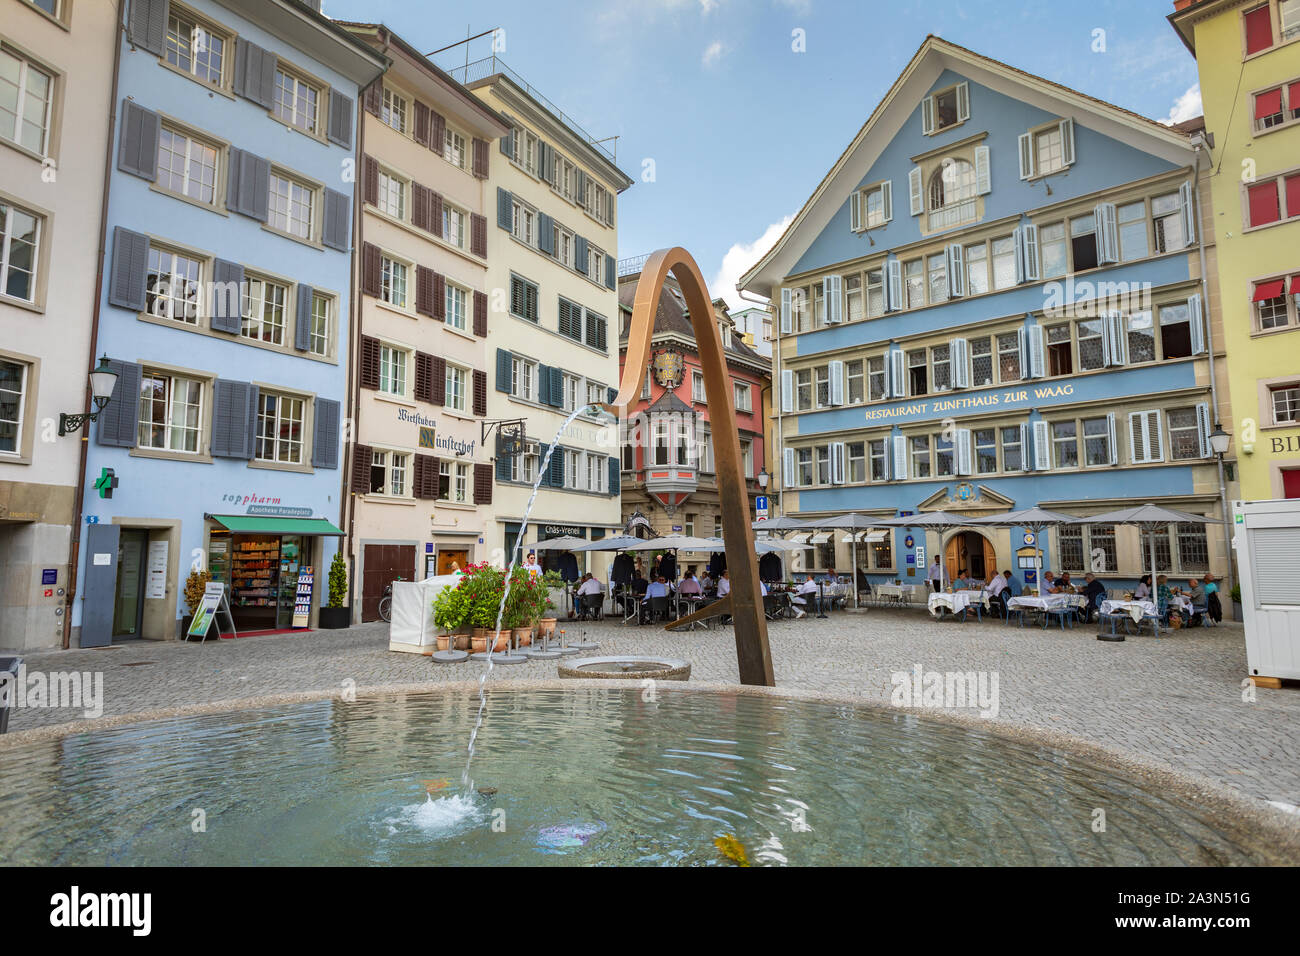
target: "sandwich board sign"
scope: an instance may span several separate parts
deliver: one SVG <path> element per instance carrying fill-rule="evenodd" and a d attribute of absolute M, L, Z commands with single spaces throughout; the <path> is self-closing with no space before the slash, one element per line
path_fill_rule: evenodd
<path fill-rule="evenodd" d="M 208 582 L 199 606 L 196 610 L 186 637 L 201 636 L 205 642 L 209 631 L 218 613 L 223 613 L 228 621 L 231 632 L 237 636 L 237 630 L 235 626 L 224 584 L 220 582 Z M 222 632 L 218 624 L 218 635 Z"/>

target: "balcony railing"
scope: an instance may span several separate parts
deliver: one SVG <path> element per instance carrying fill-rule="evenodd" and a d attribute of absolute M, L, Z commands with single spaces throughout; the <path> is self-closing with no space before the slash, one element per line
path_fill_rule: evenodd
<path fill-rule="evenodd" d="M 606 145 L 598 141 L 567 114 L 561 110 L 551 101 L 528 83 L 494 54 L 494 55 L 457 67 L 447 69 L 448 73 L 461 84 L 467 85 L 497 74 L 504 75 L 521 88 L 591 146 L 603 154 L 612 162 L 616 162 L 616 153 Z"/>

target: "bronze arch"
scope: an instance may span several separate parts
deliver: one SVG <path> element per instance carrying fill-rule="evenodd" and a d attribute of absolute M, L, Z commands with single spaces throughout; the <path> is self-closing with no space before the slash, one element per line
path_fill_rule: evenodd
<path fill-rule="evenodd" d="M 733 618 L 740 680 L 743 684 L 775 686 L 761 595 L 753 532 L 750 519 L 733 398 L 722 343 L 705 282 L 693 257 L 681 246 L 656 251 L 649 256 L 642 269 L 631 316 L 625 364 L 620 388 L 611 408 L 622 422 L 640 393 L 649 359 L 659 294 L 670 271 L 681 288 L 692 324 L 704 376 L 706 398 L 719 397 L 719 403 L 709 405 L 728 571 L 731 579 L 730 612 Z M 705 617 L 726 612 L 721 601 L 697 614 Z"/>

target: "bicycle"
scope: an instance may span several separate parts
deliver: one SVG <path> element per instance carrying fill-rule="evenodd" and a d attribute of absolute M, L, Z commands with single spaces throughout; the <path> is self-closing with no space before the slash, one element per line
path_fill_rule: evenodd
<path fill-rule="evenodd" d="M 389 583 L 380 599 L 378 607 L 378 612 L 381 619 L 385 622 L 391 623 L 393 584 Z M 399 576 L 396 580 L 401 581 L 406 580 Z"/>

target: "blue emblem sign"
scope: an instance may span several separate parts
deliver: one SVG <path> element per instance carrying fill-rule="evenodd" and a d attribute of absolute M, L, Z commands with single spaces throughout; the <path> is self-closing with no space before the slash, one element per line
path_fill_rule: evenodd
<path fill-rule="evenodd" d="M 914 547 L 914 537 L 910 534 L 905 537 L 905 547 L 910 549 L 910 548 Z"/>

